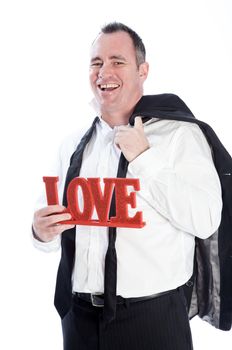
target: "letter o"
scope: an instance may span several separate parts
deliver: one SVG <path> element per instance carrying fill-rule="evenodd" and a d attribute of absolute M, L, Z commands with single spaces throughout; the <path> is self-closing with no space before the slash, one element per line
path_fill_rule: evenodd
<path fill-rule="evenodd" d="M 75 177 L 69 184 L 67 191 L 67 195 L 68 207 L 72 216 L 74 220 L 82 220 L 86 221 L 91 219 L 93 213 L 94 207 L 94 203 L 90 189 L 87 180 L 83 178 Z M 83 197 L 83 211 L 81 212 L 79 207 L 78 198 L 78 186 L 80 186 L 82 191 Z"/>

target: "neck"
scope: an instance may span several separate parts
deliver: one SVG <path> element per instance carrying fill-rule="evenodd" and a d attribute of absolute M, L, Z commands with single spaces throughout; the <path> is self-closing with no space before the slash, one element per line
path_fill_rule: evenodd
<path fill-rule="evenodd" d="M 139 98 L 132 104 L 134 105 L 130 105 L 127 110 L 121 110 L 113 111 L 107 110 L 107 111 L 103 109 L 100 112 L 102 118 L 106 123 L 112 127 L 122 125 L 126 125 L 129 123 L 129 119 L 131 116 L 138 101 L 140 100 L 141 96 L 139 96 Z"/>
<path fill-rule="evenodd" d="M 107 114 L 103 112 L 101 116 L 102 116 L 102 118 L 109 126 L 114 127 L 114 126 L 127 125 L 129 121 L 129 119 L 131 115 L 133 110 L 130 111 L 132 112 L 125 114 L 117 113 L 119 114 L 113 113 L 107 113 Z"/>

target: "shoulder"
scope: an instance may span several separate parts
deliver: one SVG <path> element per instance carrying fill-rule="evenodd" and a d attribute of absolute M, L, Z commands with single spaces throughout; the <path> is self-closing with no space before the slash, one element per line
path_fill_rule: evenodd
<path fill-rule="evenodd" d="M 145 133 L 154 144 L 160 143 L 166 146 L 168 145 L 175 148 L 176 146 L 181 147 L 188 147 L 191 145 L 196 145 L 209 154 L 210 152 L 210 148 L 205 135 L 199 125 L 193 122 L 173 120 L 164 119 L 160 119 L 146 125 Z"/>
<path fill-rule="evenodd" d="M 180 135 L 187 132 L 199 134 L 203 135 L 203 133 L 200 128 L 196 123 L 187 121 L 180 121 L 178 120 L 164 119 L 153 118 L 150 120 L 144 125 L 146 133 L 151 134 L 154 132 L 158 132 L 164 135 L 167 134 L 173 134 Z"/>

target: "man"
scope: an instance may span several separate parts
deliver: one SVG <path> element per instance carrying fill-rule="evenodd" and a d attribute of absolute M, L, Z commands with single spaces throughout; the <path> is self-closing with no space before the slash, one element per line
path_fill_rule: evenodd
<path fill-rule="evenodd" d="M 182 287 L 192 277 L 195 243 L 195 237 L 206 239 L 216 231 L 220 222 L 222 205 L 220 182 L 213 163 L 210 147 L 198 125 L 184 121 L 160 119 L 162 108 L 148 120 L 135 117 L 134 126 L 128 124 L 133 114 L 141 104 L 143 93 L 143 85 L 148 75 L 148 64 L 145 60 L 145 49 L 141 39 L 133 30 L 120 23 L 111 23 L 104 27 L 92 45 L 90 65 L 90 82 L 100 113 L 89 131 L 82 139 L 78 136 L 75 142 L 63 146 L 61 153 L 61 166 L 55 175 L 60 176 L 60 191 L 64 193 L 64 205 L 47 206 L 35 212 L 33 224 L 35 246 L 48 251 L 57 249 L 62 242 L 62 256 L 58 274 L 55 303 L 61 316 L 65 350 L 77 349 L 86 350 L 96 349 L 181 350 L 193 349 L 186 305 Z M 71 214 L 65 213 L 67 185 L 73 177 L 78 175 L 82 177 L 117 177 L 140 178 L 140 190 L 137 194 L 137 209 L 142 211 L 146 224 L 142 229 L 117 228 L 117 233 L 104 227 L 78 226 L 75 233 L 74 225 L 59 225 L 60 221 L 71 219 Z M 82 195 L 78 193 L 79 202 L 83 205 Z M 129 207 L 129 215 L 133 216 L 134 210 Z"/>

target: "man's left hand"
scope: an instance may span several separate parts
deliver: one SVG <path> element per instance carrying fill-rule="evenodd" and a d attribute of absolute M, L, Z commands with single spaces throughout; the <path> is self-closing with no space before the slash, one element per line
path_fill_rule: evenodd
<path fill-rule="evenodd" d="M 132 161 L 138 156 L 150 147 L 149 144 L 148 140 L 144 132 L 143 125 L 141 117 L 136 117 L 135 120 L 134 127 L 126 126 L 119 126 L 115 136 L 115 141 L 116 145 L 120 148 L 126 159 L 130 162 Z"/>

